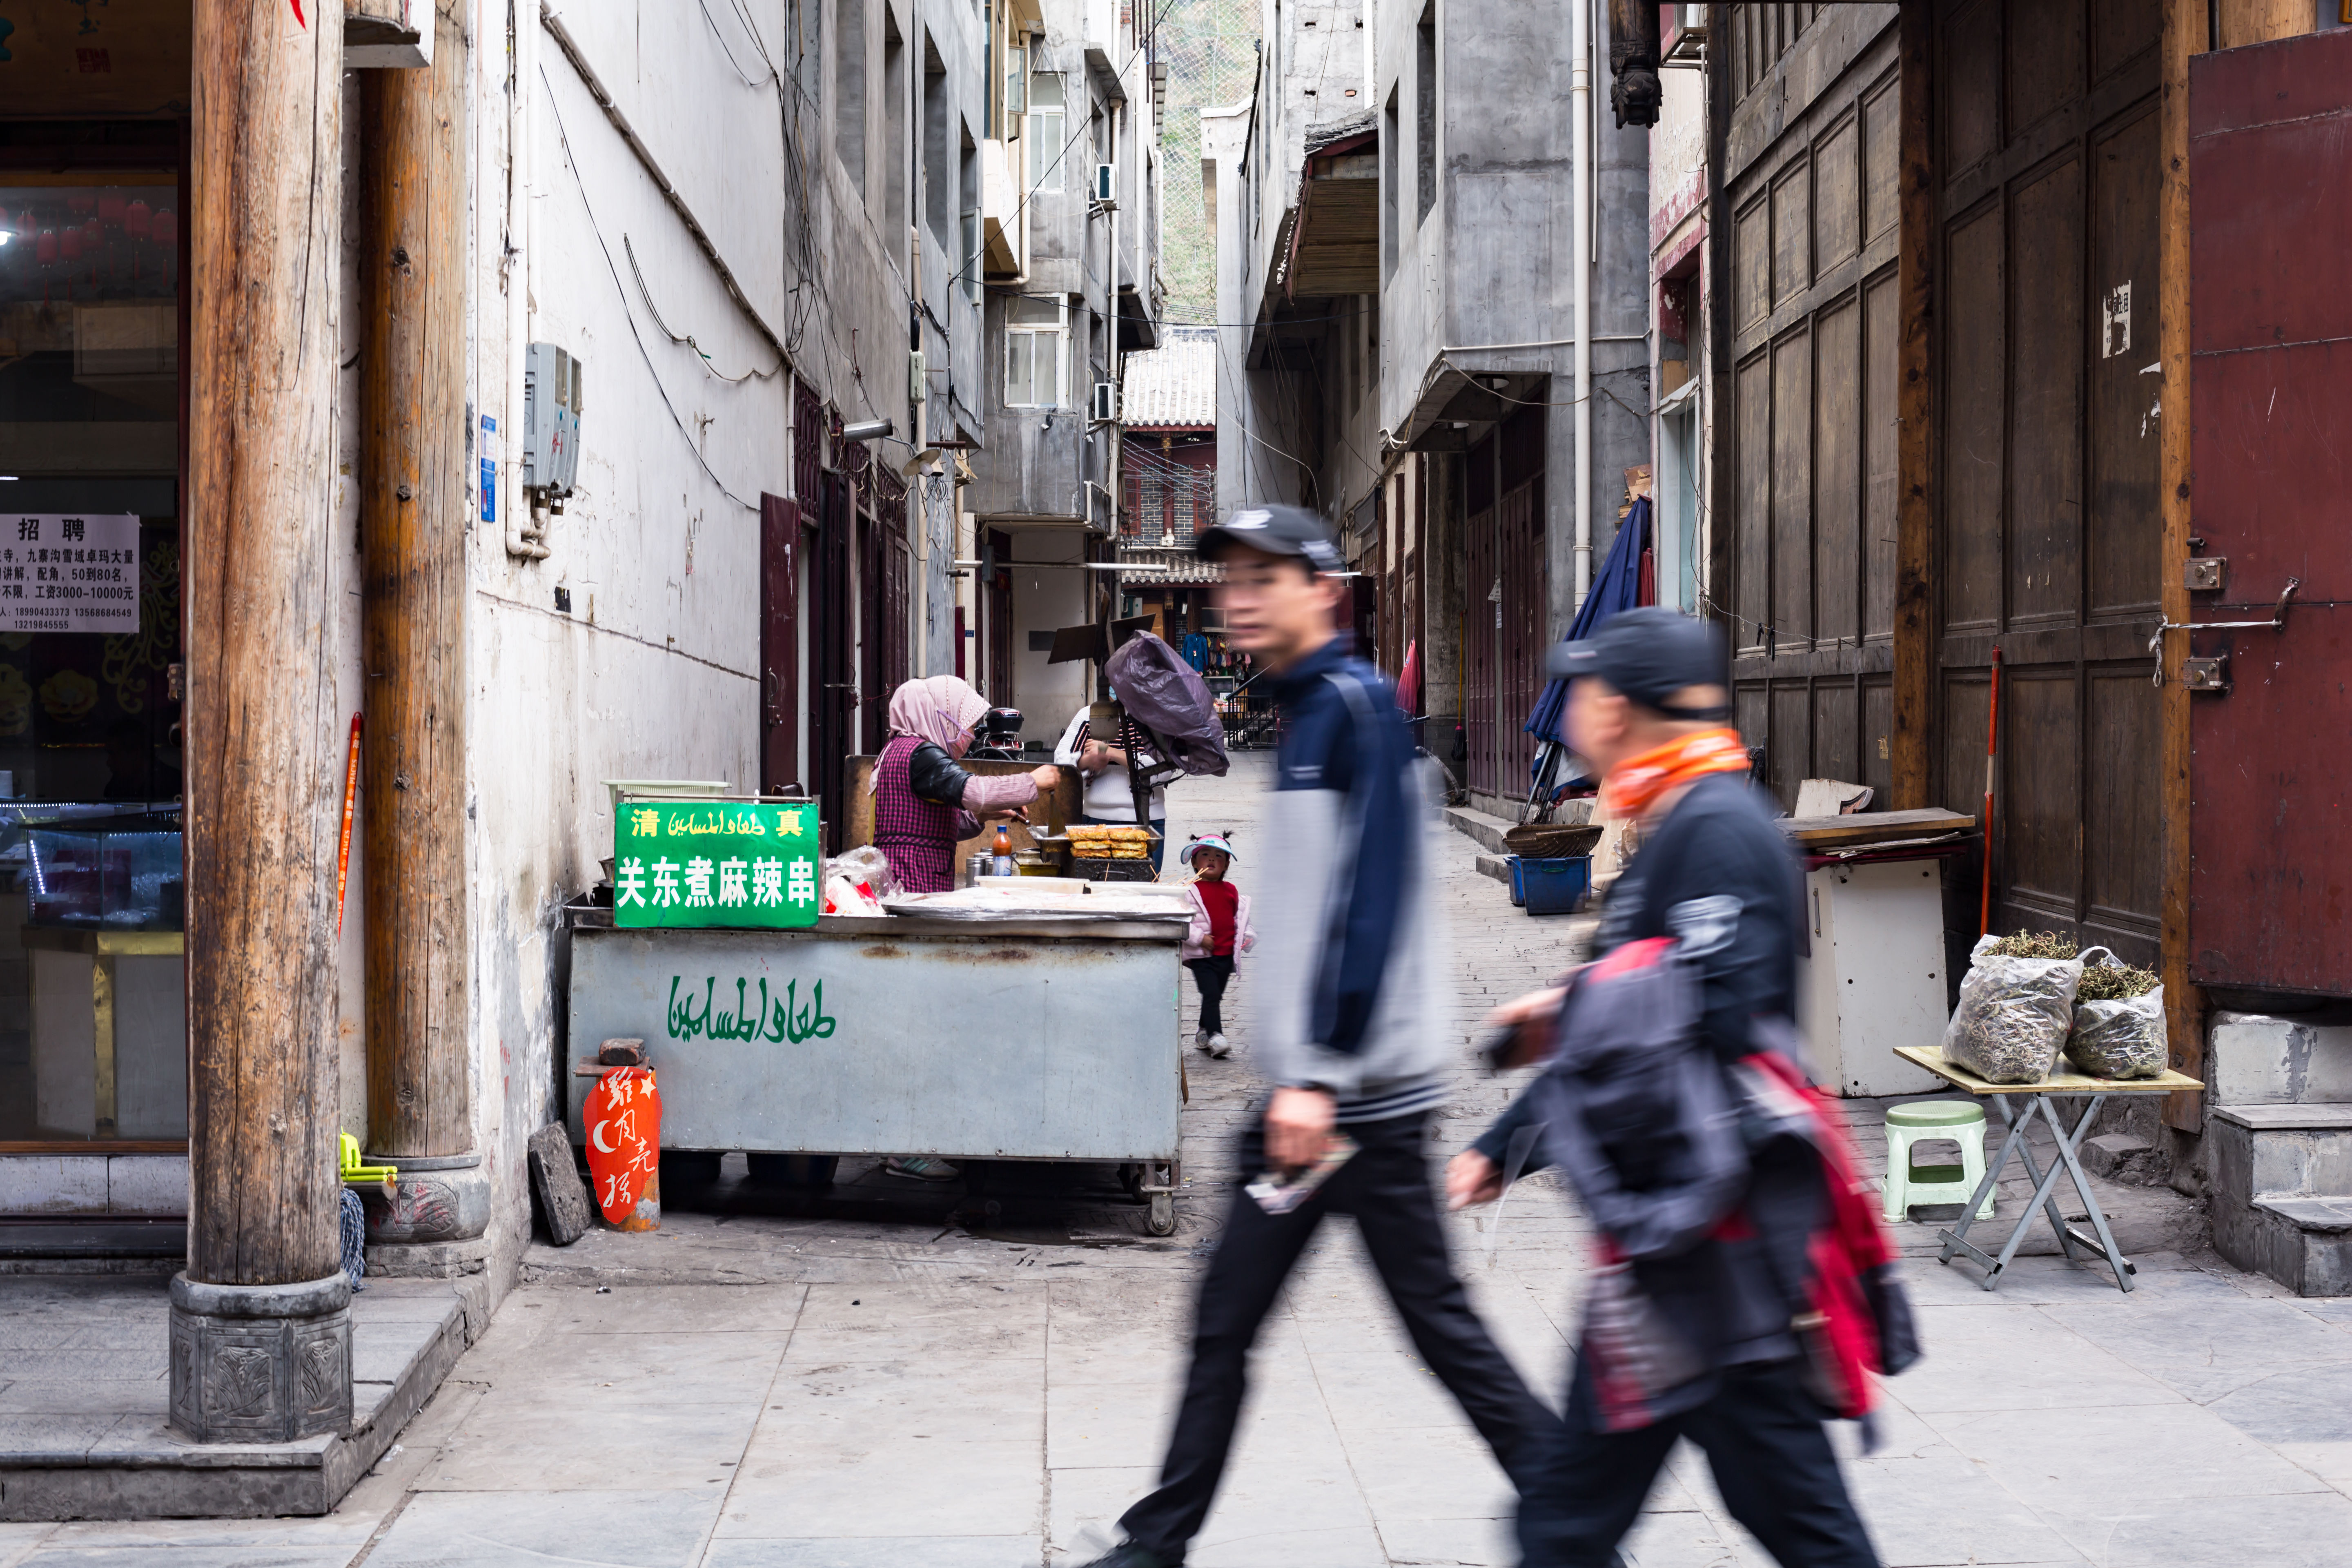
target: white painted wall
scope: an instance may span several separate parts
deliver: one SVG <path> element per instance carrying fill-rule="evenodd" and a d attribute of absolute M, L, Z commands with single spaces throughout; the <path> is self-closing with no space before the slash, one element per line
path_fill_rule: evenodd
<path fill-rule="evenodd" d="M 1082 660 L 1049 665 L 1047 652 L 1029 650 L 1030 635 L 1087 621 L 1087 572 L 1059 567 L 1050 570 L 1023 570 L 1019 562 L 1076 563 L 1084 559 L 1083 534 L 1078 529 L 1028 529 L 1013 533 L 1012 601 L 1013 608 L 1014 703 L 1024 713 L 1023 739 L 1051 742 L 1057 740 L 1072 713 L 1092 697 L 1086 685 L 1089 665 Z"/>

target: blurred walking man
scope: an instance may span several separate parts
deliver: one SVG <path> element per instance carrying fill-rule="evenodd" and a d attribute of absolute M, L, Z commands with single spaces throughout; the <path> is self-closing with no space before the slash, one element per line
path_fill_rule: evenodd
<path fill-rule="evenodd" d="M 1241 1178 L 1313 1171 L 1343 1137 L 1355 1152 L 1286 1213 L 1239 1189 L 1199 1293 L 1191 1372 L 1158 1488 L 1119 1521 L 1126 1538 L 1094 1568 L 1176 1568 L 1205 1519 L 1224 1468 L 1245 1386 L 1246 1353 L 1286 1278 L 1325 1213 L 1349 1213 L 1423 1359 L 1453 1393 L 1516 1482 L 1547 1448 L 1555 1421 L 1493 1342 L 1452 1270 L 1423 1149 L 1426 1121 L 1443 1099 L 1450 1053 L 1439 1011 L 1449 991 L 1425 888 L 1424 818 L 1413 774 L 1413 750 L 1389 689 L 1376 670 L 1349 655 L 1333 629 L 1344 590 L 1329 531 L 1315 513 L 1281 507 L 1242 511 L 1199 539 L 1199 553 L 1226 566 L 1221 595 L 1233 645 L 1269 667 L 1284 717 L 1276 790 L 1267 825 L 1253 1034 L 1255 1058 L 1272 1083 L 1262 1121 L 1244 1139 Z"/>
<path fill-rule="evenodd" d="M 1570 984 L 1507 1003 L 1490 1021 L 1517 1027 L 1551 1067 L 1447 1173 L 1454 1207 L 1497 1197 L 1512 1154 L 1534 1145 L 1566 1170 L 1601 1236 L 1559 1446 L 1523 1490 L 1518 1535 L 1527 1568 L 1608 1568 L 1677 1437 L 1703 1447 L 1728 1510 L 1788 1568 L 1875 1568 L 1877 1559 L 1843 1485 L 1824 1420 L 1867 1413 L 1871 1372 L 1900 1370 L 1916 1352 L 1884 1238 L 1853 1175 L 1850 1149 L 1785 1052 L 1794 1005 L 1798 890 L 1791 854 L 1727 720 L 1723 653 L 1714 628 L 1663 608 L 1622 611 L 1588 639 L 1556 651 L 1551 673 L 1571 679 L 1561 735 L 1601 779 L 1602 809 L 1631 823 L 1637 854 L 1608 893 L 1590 965 Z"/>

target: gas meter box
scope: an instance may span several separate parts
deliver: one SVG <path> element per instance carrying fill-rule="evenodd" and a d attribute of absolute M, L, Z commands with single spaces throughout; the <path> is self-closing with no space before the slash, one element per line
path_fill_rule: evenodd
<path fill-rule="evenodd" d="M 584 374 L 583 363 L 558 346 L 545 342 L 529 345 L 525 373 L 524 446 L 521 487 L 551 500 L 568 496 L 574 487 Z"/>

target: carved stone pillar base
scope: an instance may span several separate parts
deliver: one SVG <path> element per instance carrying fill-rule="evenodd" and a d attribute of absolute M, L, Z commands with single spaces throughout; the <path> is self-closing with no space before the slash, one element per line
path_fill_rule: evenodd
<path fill-rule="evenodd" d="M 418 1278 L 451 1279 L 486 1272 L 491 1246 L 485 1237 L 467 1241 L 371 1244 L 365 1249 L 367 1275 L 371 1278 Z"/>
<path fill-rule="evenodd" d="M 365 1238 L 372 1253 L 378 1246 L 438 1244 L 469 1241 L 484 1235 L 491 1212 L 491 1181 L 478 1152 L 446 1156 L 389 1155 L 371 1152 L 362 1156 L 365 1163 L 394 1166 L 399 1173 L 395 1193 L 388 1197 L 378 1187 L 362 1190 L 366 1216 Z"/>
<path fill-rule="evenodd" d="M 183 1437 L 199 1443 L 281 1443 L 348 1428 L 352 1413 L 351 1292 L 348 1279 L 339 1272 L 319 1280 L 281 1286 L 236 1286 L 194 1283 L 183 1271 L 170 1286 L 170 1426 Z"/>

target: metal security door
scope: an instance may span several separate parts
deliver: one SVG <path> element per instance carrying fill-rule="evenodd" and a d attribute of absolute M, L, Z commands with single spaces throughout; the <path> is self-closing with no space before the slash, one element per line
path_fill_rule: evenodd
<path fill-rule="evenodd" d="M 2254 622 L 2255 626 L 2190 633 L 2182 676 L 2191 685 L 2189 973 L 2200 984 L 2307 993 L 2352 994 L 2352 949 L 2342 925 L 2352 894 L 2352 822 L 2347 816 L 2347 681 L 2352 675 L 2352 301 L 2341 268 L 2352 234 L 2352 31 L 2334 31 L 2194 57 L 2189 71 L 2193 507 L 2191 623 Z"/>
<path fill-rule="evenodd" d="M 761 498 L 760 571 L 760 626 L 761 724 L 760 788 L 762 794 L 776 794 L 801 782 L 799 753 L 801 701 L 798 649 L 799 566 L 802 519 L 796 501 L 765 492 Z"/>

